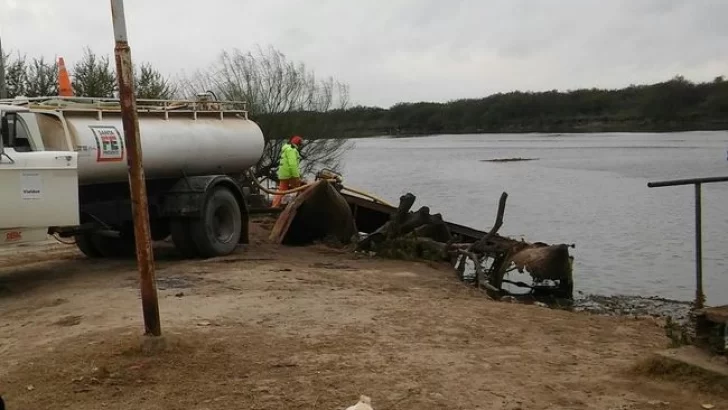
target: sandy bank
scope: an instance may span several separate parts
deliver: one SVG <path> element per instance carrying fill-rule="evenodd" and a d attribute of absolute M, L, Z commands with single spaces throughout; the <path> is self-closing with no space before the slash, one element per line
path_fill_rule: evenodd
<path fill-rule="evenodd" d="M 180 261 L 171 249 L 157 249 L 160 308 L 169 351 L 151 358 L 138 351 L 142 317 L 134 261 L 89 261 L 72 247 L 61 245 L 27 247 L 22 253 L 0 255 L 4 267 L 0 273 L 0 391 L 10 409 L 234 409 L 345 408 L 364 394 L 371 396 L 375 409 L 689 409 L 710 401 L 719 409 L 726 399 L 701 392 L 695 385 L 648 379 L 629 370 L 641 358 L 669 344 L 659 321 L 597 316 L 486 300 L 482 294 L 458 282 L 448 268 L 359 257 L 324 247 L 284 248 L 266 244 L 264 230 L 257 228 L 254 242 L 232 256 L 204 261 Z"/>

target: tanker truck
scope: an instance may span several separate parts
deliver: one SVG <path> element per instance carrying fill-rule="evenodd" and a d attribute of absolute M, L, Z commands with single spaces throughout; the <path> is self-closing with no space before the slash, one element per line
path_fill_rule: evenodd
<path fill-rule="evenodd" d="M 137 100 L 137 107 L 152 240 L 163 240 L 171 236 L 175 248 L 186 258 L 206 258 L 231 254 L 238 244 L 248 242 L 248 206 L 238 177 L 260 160 L 264 149 L 264 138 L 260 127 L 249 118 L 244 102 L 218 101 L 209 94 L 201 94 L 191 100 Z M 26 164 L 31 157 L 47 150 L 54 161 L 65 166 L 64 170 L 50 169 L 45 173 L 63 180 L 48 179 L 41 189 L 52 190 L 58 200 L 54 209 L 59 218 L 46 217 L 40 224 L 48 223 L 47 234 L 74 239 L 78 249 L 90 258 L 133 256 L 135 249 L 132 210 L 128 179 L 127 155 L 119 99 L 51 96 L 0 100 L 0 110 L 5 122 L 15 124 L 3 130 L 3 146 L 16 164 Z M 25 207 L 25 203 L 11 202 L 13 215 L 43 219 L 38 211 Z"/>

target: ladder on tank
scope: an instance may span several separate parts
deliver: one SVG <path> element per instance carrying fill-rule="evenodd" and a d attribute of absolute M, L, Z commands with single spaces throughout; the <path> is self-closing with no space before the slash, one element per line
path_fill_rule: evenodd
<path fill-rule="evenodd" d="M 222 121 L 226 115 L 248 120 L 247 101 L 236 101 L 220 100 L 209 98 L 209 93 L 198 94 L 195 100 L 175 99 L 136 99 L 138 114 L 160 115 L 167 121 L 172 113 L 173 117 L 179 114 L 192 116 L 195 121 L 199 117 L 218 117 Z M 19 96 L 12 99 L 0 99 L 0 104 L 26 107 L 33 110 L 48 110 L 66 113 L 95 113 L 98 120 L 102 120 L 104 113 L 121 114 L 121 108 L 120 99 L 116 98 L 83 97 L 69 96 L 52 96 L 30 97 Z"/>

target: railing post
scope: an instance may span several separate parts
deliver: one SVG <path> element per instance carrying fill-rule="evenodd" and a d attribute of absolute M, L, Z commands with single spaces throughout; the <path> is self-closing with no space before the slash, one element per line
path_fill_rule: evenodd
<path fill-rule="evenodd" d="M 649 188 L 675 186 L 694 185 L 695 203 L 695 265 L 696 271 L 695 273 L 696 285 L 694 309 L 703 309 L 706 300 L 703 288 L 702 244 L 702 197 L 701 192 L 702 184 L 711 183 L 728 182 L 728 176 L 718 176 L 714 177 L 694 178 L 653 182 L 647 184 Z"/>
<path fill-rule="evenodd" d="M 704 307 L 705 297 L 703 291 L 702 257 L 702 212 L 701 183 L 695 183 L 695 229 L 696 265 L 696 290 L 695 309 L 701 309 Z"/>

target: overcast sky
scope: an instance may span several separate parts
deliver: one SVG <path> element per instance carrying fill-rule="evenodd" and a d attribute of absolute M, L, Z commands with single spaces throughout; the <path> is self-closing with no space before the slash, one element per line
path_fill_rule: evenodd
<path fill-rule="evenodd" d="M 125 0 L 125 8 L 134 62 L 148 61 L 169 75 L 206 67 L 222 49 L 252 49 L 257 44 L 275 47 L 294 60 L 304 62 L 320 76 L 331 76 L 349 84 L 353 102 L 387 107 L 399 101 L 442 101 L 466 97 L 480 97 L 500 91 L 566 89 L 581 87 L 615 87 L 666 80 L 679 73 L 692 80 L 703 81 L 728 73 L 728 0 L 239 0 Z M 30 56 L 63 56 L 69 66 L 82 55 L 85 44 L 98 53 L 114 53 L 109 0 L 0 0 L 0 33 L 5 51 L 20 50 Z"/>

